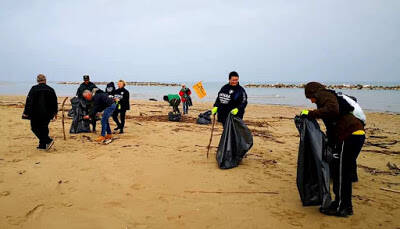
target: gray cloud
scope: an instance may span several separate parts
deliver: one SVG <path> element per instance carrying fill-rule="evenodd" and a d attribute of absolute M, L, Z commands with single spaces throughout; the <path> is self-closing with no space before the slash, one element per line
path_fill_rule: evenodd
<path fill-rule="evenodd" d="M 346 1 L 339 0 L 323 1 L 217 1 L 206 0 L 196 2 L 179 0 L 161 1 L 26 1 L 5 0 L 0 2 L 0 22 L 2 50 L 0 54 L 0 80 L 30 80 L 39 72 L 45 73 L 52 80 L 80 80 L 83 74 L 88 73 L 96 80 L 115 80 L 122 77 L 128 80 L 180 81 L 185 80 L 224 80 L 230 70 L 237 70 L 245 81 L 306 81 L 310 80 L 333 81 L 399 81 L 400 69 L 400 1 L 394 0 L 376 1 L 368 0 Z"/>

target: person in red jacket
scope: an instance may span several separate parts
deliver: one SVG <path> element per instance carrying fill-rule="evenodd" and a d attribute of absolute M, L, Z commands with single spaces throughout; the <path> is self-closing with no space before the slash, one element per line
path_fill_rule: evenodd
<path fill-rule="evenodd" d="M 182 88 L 179 93 L 183 106 L 183 112 L 184 114 L 188 114 L 188 110 L 189 106 L 192 106 L 192 101 L 190 96 L 191 94 L 191 90 L 184 85 L 183 83 Z"/>

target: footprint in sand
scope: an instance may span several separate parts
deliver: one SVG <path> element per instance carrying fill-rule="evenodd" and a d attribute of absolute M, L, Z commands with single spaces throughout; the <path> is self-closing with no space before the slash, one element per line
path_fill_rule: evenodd
<path fill-rule="evenodd" d="M 0 198 L 2 196 L 6 196 L 10 195 L 10 192 L 8 191 L 4 191 L 0 193 Z"/>
<path fill-rule="evenodd" d="M 272 212 L 273 215 L 278 216 L 279 219 L 280 217 L 280 220 L 284 220 L 288 222 L 291 225 L 297 227 L 303 227 L 303 226 L 299 221 L 304 218 L 306 214 L 301 212 L 293 211 L 294 210 L 285 209 L 287 210 L 278 211 L 280 212 L 276 211 Z"/>
<path fill-rule="evenodd" d="M 129 187 L 134 190 L 139 190 L 145 188 L 140 184 L 134 184 Z"/>

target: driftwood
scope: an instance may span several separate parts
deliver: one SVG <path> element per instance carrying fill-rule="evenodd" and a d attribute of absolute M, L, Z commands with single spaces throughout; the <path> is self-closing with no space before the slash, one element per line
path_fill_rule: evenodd
<path fill-rule="evenodd" d="M 384 150 L 374 150 L 364 149 L 361 151 L 365 152 L 378 153 L 387 155 L 400 154 L 400 151 L 396 151 Z"/>
<path fill-rule="evenodd" d="M 266 191 L 198 191 L 194 190 L 192 191 L 183 191 L 186 193 L 197 193 L 214 194 L 279 194 L 278 192 Z"/>
<path fill-rule="evenodd" d="M 387 166 L 390 170 L 394 170 L 400 172 L 400 168 L 395 164 L 393 162 L 393 164 L 389 162 L 388 161 Z"/>
<path fill-rule="evenodd" d="M 64 107 L 65 103 L 68 98 L 69 97 L 66 97 L 63 102 L 62 105 L 62 122 L 63 136 L 64 140 L 66 140 L 65 127 L 64 119 L 65 119 L 64 111 Z"/>
<path fill-rule="evenodd" d="M 369 141 L 365 142 L 365 146 L 373 146 L 381 148 L 388 149 L 388 146 L 394 145 L 398 143 L 398 141 L 396 140 L 392 140 L 394 141 L 389 142 L 373 143 Z"/>
<path fill-rule="evenodd" d="M 399 175 L 400 173 L 400 171 L 383 171 L 376 168 L 374 168 L 366 166 L 359 164 L 358 167 L 363 169 L 367 172 L 373 175 L 382 174 L 390 175 L 395 176 Z"/>
<path fill-rule="evenodd" d="M 387 188 L 382 188 L 384 187 L 380 188 L 381 190 L 395 193 L 400 193 L 400 190 L 395 190 Z"/>
<path fill-rule="evenodd" d="M 209 155 L 209 153 L 211 146 L 213 135 L 215 124 L 215 113 L 213 116 L 213 120 L 212 125 L 211 134 L 209 142 L 207 149 L 207 159 Z"/>

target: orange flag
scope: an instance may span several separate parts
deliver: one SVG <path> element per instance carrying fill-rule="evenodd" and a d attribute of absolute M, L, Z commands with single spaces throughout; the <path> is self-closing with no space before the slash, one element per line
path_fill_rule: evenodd
<path fill-rule="evenodd" d="M 201 99 L 207 95 L 207 94 L 203 86 L 201 81 L 199 82 L 194 85 L 193 84 L 193 88 L 200 99 Z"/>

